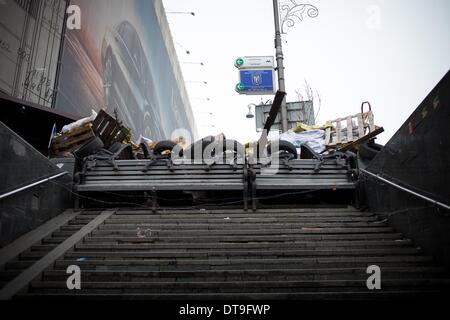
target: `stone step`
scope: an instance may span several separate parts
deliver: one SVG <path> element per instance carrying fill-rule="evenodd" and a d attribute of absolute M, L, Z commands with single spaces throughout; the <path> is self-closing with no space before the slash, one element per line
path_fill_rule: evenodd
<path fill-rule="evenodd" d="M 420 248 L 415 248 L 411 240 L 406 239 L 374 215 L 348 207 L 262 209 L 255 212 L 238 209 L 202 210 L 161 210 L 155 213 L 148 209 L 119 209 L 75 246 L 49 266 L 29 285 L 28 292 L 19 294 L 19 298 L 63 298 L 178 299 L 288 299 L 402 299 L 406 297 L 439 297 L 450 288 L 450 281 L 445 269 L 435 267 L 433 257 L 422 255 Z M 85 211 L 19 256 L 20 260 L 10 261 L 0 273 L 0 283 L 9 281 L 41 258 L 98 216 L 103 210 L 98 209 Z M 66 267 L 77 264 L 82 270 L 82 290 L 68 291 L 66 284 L 67 276 Z M 368 276 L 366 270 L 369 265 L 380 266 L 382 274 L 382 291 L 368 291 L 366 284 Z"/>
<path fill-rule="evenodd" d="M 128 244 L 122 244 L 93 242 L 87 242 L 74 246 L 78 250 L 85 250 L 89 251 L 94 250 L 120 251 L 124 250 L 129 251 L 152 250 L 173 250 L 182 251 L 205 250 L 221 251 L 233 249 L 272 249 L 283 250 L 307 248 L 318 248 L 322 249 L 327 248 L 341 250 L 351 247 L 356 248 L 372 248 L 399 247 L 412 246 L 412 240 L 365 240 L 343 241 L 324 241 L 311 241 L 284 243 L 198 243 L 187 243 L 177 244 L 179 243 L 153 244 L 144 243 Z M 32 250 L 39 250 L 42 246 L 44 250 L 47 245 L 34 246 Z"/>
<path fill-rule="evenodd" d="M 89 236 L 85 237 L 84 242 L 89 243 L 93 242 L 134 243 L 180 243 L 178 242 L 187 243 L 257 243 L 263 242 L 282 243 L 289 243 L 301 241 L 341 240 L 378 240 L 401 239 L 403 234 L 395 233 L 349 234 L 302 234 L 280 235 L 267 235 L 257 236 L 253 235 L 235 236 L 198 236 L 192 237 L 182 236 L 184 237 L 176 236 L 138 238 L 137 233 L 133 236 L 114 235 L 108 236 L 100 236 L 96 235 L 95 237 Z M 42 242 L 45 243 L 52 243 L 52 239 L 47 239 Z"/>
<path fill-rule="evenodd" d="M 364 266 L 359 268 L 328 268 L 306 269 L 289 269 L 233 270 L 213 270 L 191 271 L 130 271 L 125 268 L 115 271 L 110 271 L 82 270 L 82 279 L 93 282 L 104 281 L 137 281 L 135 282 L 146 281 L 161 282 L 166 281 L 170 282 L 217 281 L 266 281 L 293 280 L 297 281 L 304 280 L 333 280 L 346 279 L 350 280 L 361 279 L 367 279 L 368 275 Z M 429 267 L 386 267 L 382 269 L 382 279 L 429 278 L 444 277 L 445 268 Z M 42 279 L 46 281 L 66 281 L 68 276 L 65 270 L 48 270 L 43 273 Z"/>
<path fill-rule="evenodd" d="M 135 251 L 131 252 L 125 251 L 120 251 L 116 252 L 110 251 L 97 252 L 93 251 L 75 251 L 66 253 L 65 257 L 69 259 L 77 259 L 81 257 L 98 260 L 102 258 L 111 260 L 118 259 L 205 259 L 214 259 L 218 258 L 237 259 L 271 258 L 284 257 L 336 257 L 371 256 L 373 257 L 395 255 L 412 255 L 420 253 L 416 248 L 383 248 L 381 249 L 365 249 L 323 250 L 260 250 L 255 249 L 249 250 L 210 251 L 193 251 L 189 252 L 177 251 L 155 251 L 151 250 L 145 251 Z M 36 255 L 34 252 L 22 255 L 21 260 L 33 259 Z"/>
<path fill-rule="evenodd" d="M 82 291 L 87 294 L 92 293 L 162 293 L 239 293 L 244 292 L 248 293 L 271 292 L 283 293 L 302 292 L 325 292 L 329 291 L 356 292 L 365 292 L 369 291 L 365 279 L 357 280 L 316 280 L 294 281 L 242 281 L 202 282 L 96 282 L 82 281 Z M 382 288 L 383 292 L 393 290 L 395 291 L 409 289 L 428 289 L 445 290 L 449 285 L 449 280 L 445 281 L 441 279 L 384 279 L 382 283 Z M 38 291 L 44 293 L 55 293 L 53 292 L 65 293 L 69 290 L 65 281 L 33 281 L 29 287 L 29 292 Z"/>
<path fill-rule="evenodd" d="M 211 266 L 206 263 L 201 263 L 194 265 L 177 265 L 173 263 L 160 265 L 156 263 L 148 263 L 149 260 L 93 260 L 95 259 L 86 260 L 82 257 L 73 260 L 65 259 L 56 260 L 54 266 L 49 267 L 58 270 L 66 270 L 69 265 L 79 265 L 82 270 L 122 270 L 125 268 L 130 271 L 172 271 L 176 270 L 181 271 L 230 270 L 241 269 L 245 270 L 260 269 L 292 269 L 305 268 L 309 269 L 320 268 L 346 268 L 365 267 L 375 264 L 381 268 L 390 267 L 411 267 L 409 268 L 433 266 L 433 259 L 428 257 L 416 259 L 416 256 L 402 259 L 395 257 L 360 257 L 356 259 L 347 257 L 345 259 L 339 258 L 326 258 L 322 257 L 316 258 L 288 259 L 261 259 L 266 261 L 267 265 L 262 261 L 246 261 L 240 260 L 238 267 L 233 264 L 211 265 Z M 22 261 L 17 261 L 6 263 L 5 270 L 25 269 L 28 268 L 36 262 L 27 259 Z M 76 261 L 81 258 L 83 261 Z M 279 265 L 278 261 L 283 264 Z"/>
<path fill-rule="evenodd" d="M 178 237 L 204 237 L 225 236 L 229 238 L 236 236 L 246 236 L 250 234 L 254 237 L 275 235 L 282 236 L 292 235 L 327 234 L 349 234 L 386 233 L 394 231 L 391 227 L 377 226 L 369 226 L 365 227 L 348 227 L 336 228 L 326 227 L 322 228 L 318 227 L 307 227 L 295 229 L 258 229 L 244 230 L 240 229 L 222 230 L 167 230 L 162 230 L 150 228 L 152 237 L 158 238 L 162 238 L 176 235 Z M 130 237 L 137 236 L 137 229 L 135 230 L 95 230 L 91 233 L 91 237 L 113 236 L 118 235 L 124 237 Z M 63 237 L 70 233 L 65 231 L 54 232 L 55 237 Z"/>
<path fill-rule="evenodd" d="M 148 228 L 154 230 L 192 230 L 196 231 L 199 230 L 203 231 L 208 230 L 271 230 L 287 230 L 307 228 L 339 228 L 372 227 L 387 227 L 385 223 L 350 222 L 338 222 L 332 223 L 316 222 L 314 223 L 296 223 L 284 224 L 276 223 L 270 224 L 248 223 L 243 224 L 239 223 L 209 224 L 150 224 L 146 223 L 126 224 L 107 224 L 99 226 L 98 230 L 118 231 L 122 230 L 129 231 L 134 231 L 138 228 Z M 71 227 L 67 226 L 61 228 L 61 231 L 70 231 Z"/>
<path fill-rule="evenodd" d="M 173 220 L 175 219 L 181 221 L 192 219 L 222 219 L 228 217 L 232 219 L 279 219 L 277 220 L 289 219 L 328 218 L 372 218 L 377 217 L 371 213 L 359 212 L 338 212 L 329 210 L 328 212 L 301 212 L 297 213 L 293 212 L 287 213 L 253 213 L 250 211 L 237 214 L 229 213 L 209 213 L 187 214 L 178 213 L 168 214 L 158 214 L 154 213 L 140 214 L 128 214 L 124 215 L 119 212 L 110 218 L 112 220 L 137 220 L 146 219 L 169 220 Z M 90 218 L 81 216 L 82 217 L 78 217 L 78 221 L 88 220 Z"/>
<path fill-rule="evenodd" d="M 328 212 L 337 213 L 352 213 L 367 214 L 367 212 L 362 212 L 351 206 L 323 206 L 291 207 L 293 206 L 285 207 L 278 205 L 277 208 L 260 208 L 256 211 L 246 211 L 241 208 L 233 209 L 221 209 L 217 207 L 213 209 L 208 208 L 190 209 L 172 209 L 160 208 L 156 214 L 150 209 L 142 209 L 134 208 L 130 209 L 122 208 L 118 208 L 116 215 L 140 215 L 155 214 L 159 215 L 178 214 L 255 214 L 267 214 L 290 213 L 330 213 Z"/>
<path fill-rule="evenodd" d="M 105 259 L 86 259 L 86 257 L 80 256 L 72 259 L 68 258 L 60 259 L 55 262 L 55 269 L 65 268 L 69 265 L 74 264 L 79 265 L 81 269 L 112 270 L 122 269 L 125 265 L 129 270 L 146 271 L 185 270 L 219 270 L 242 269 L 246 270 L 257 269 L 272 269 L 275 267 L 282 269 L 310 268 L 325 267 L 337 268 L 352 267 L 363 267 L 368 265 L 389 266 L 404 266 L 403 264 L 418 266 L 429 265 L 434 261 L 431 257 L 418 255 L 410 256 L 405 255 L 399 256 L 370 256 L 316 257 L 261 259 L 254 258 L 250 259 L 126 259 L 115 260 Z M 11 264 L 9 267 L 16 269 L 19 266 Z M 115 268 L 109 268 L 110 265 Z"/>
<path fill-rule="evenodd" d="M 442 291 L 421 289 L 422 290 L 413 290 L 391 291 L 376 290 L 361 292 L 299 292 L 279 293 L 275 292 L 269 293 L 214 293 L 205 294 L 199 293 L 163 294 L 164 293 L 148 294 L 134 294 L 114 293 L 88 294 L 82 291 L 69 293 L 28 293 L 19 295 L 18 299 L 34 299 L 55 301 L 56 300 L 74 300 L 78 299 L 83 300 L 157 300 L 161 301 L 166 300 L 255 300 L 320 300 L 320 301 L 327 300 L 378 300 L 382 301 L 403 300 L 423 300 L 434 301 L 442 299 Z"/>
<path fill-rule="evenodd" d="M 281 224 L 298 223 L 310 223 L 323 222 L 327 223 L 338 222 L 375 222 L 379 220 L 375 217 L 299 217 L 287 217 L 283 218 L 269 217 L 244 217 L 238 218 L 231 216 L 216 217 L 208 215 L 200 218 L 174 218 L 170 217 L 162 218 L 156 218 L 144 216 L 142 217 L 132 219 L 128 218 L 122 218 L 118 219 L 117 217 L 106 220 L 105 224 L 109 225 L 114 224 L 137 224 L 144 223 L 167 224 L 177 224 L 181 225 L 190 224 L 225 224 L 236 223 L 242 224 L 246 223 L 253 224 L 257 223 L 260 224 L 266 224 L 277 223 Z"/>

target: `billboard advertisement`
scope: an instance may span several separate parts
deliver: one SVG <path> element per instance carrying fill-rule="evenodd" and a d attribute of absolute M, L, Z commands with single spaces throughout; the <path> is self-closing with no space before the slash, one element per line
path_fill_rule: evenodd
<path fill-rule="evenodd" d="M 175 129 L 183 128 L 195 135 L 195 125 L 170 34 L 162 5 L 160 0 L 71 0 L 70 4 L 79 6 L 81 22 L 80 28 L 66 30 L 55 108 L 78 117 L 90 116 L 91 111 L 106 108 L 109 113 L 117 112 L 119 118 L 132 130 L 133 138 L 136 139 L 141 135 L 154 140 L 168 139 Z"/>

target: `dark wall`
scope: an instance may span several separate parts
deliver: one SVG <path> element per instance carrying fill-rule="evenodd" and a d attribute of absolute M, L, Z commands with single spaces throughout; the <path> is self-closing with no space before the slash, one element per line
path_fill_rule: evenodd
<path fill-rule="evenodd" d="M 373 160 L 367 168 L 370 172 L 378 174 L 386 179 L 440 202 L 450 205 L 450 102 L 449 98 L 450 88 L 450 71 L 445 76 L 406 121 L 392 138 Z M 362 181 L 368 206 L 372 212 L 386 215 L 393 226 L 424 249 L 426 253 L 433 255 L 448 267 L 450 267 L 450 211 L 423 200 L 366 175 L 362 175 Z"/>
<path fill-rule="evenodd" d="M 0 102 L 1 106 L 0 119 L 4 124 L 25 140 L 36 149 L 45 155 L 48 153 L 48 145 L 54 124 L 59 133 L 63 126 L 76 120 L 76 119 L 50 108 L 41 106 L 15 98 L 0 93 Z"/>
<path fill-rule="evenodd" d="M 62 212 L 73 205 L 71 189 L 72 185 L 72 179 L 70 174 L 20 192 L 0 200 L 0 247 L 6 245 L 25 233 L 34 229 L 46 221 Z M 57 174 L 62 171 L 0 121 L 0 194 L 4 194 Z"/>

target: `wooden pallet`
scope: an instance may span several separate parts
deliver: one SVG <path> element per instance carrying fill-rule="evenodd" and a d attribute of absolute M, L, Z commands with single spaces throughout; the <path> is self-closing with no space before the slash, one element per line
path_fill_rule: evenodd
<path fill-rule="evenodd" d="M 95 135 L 92 129 L 90 123 L 85 125 L 77 128 L 75 128 L 69 132 L 64 133 L 52 139 L 50 149 L 51 154 L 56 155 L 66 152 L 71 152 L 79 148 L 82 144 L 91 139 L 95 137 Z"/>
<path fill-rule="evenodd" d="M 119 121 L 102 109 L 98 114 L 92 125 L 93 130 L 102 141 L 107 149 L 113 142 L 121 142 L 125 140 L 130 133 L 129 129 L 123 126 L 120 121 Z"/>
<path fill-rule="evenodd" d="M 327 149 L 332 149 L 344 151 L 354 148 L 359 144 L 372 138 L 384 131 L 383 127 L 379 127 L 374 124 L 374 116 L 369 103 L 368 102 L 364 102 L 361 107 L 361 113 L 343 118 L 339 118 L 335 120 L 327 121 L 327 124 L 331 125 L 332 127 L 326 129 L 325 134 L 325 145 Z M 363 113 L 363 108 L 366 103 L 369 105 L 369 111 Z"/>

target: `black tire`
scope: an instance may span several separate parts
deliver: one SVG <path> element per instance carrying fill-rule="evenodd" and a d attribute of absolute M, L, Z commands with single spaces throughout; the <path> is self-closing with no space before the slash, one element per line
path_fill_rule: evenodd
<path fill-rule="evenodd" d="M 295 160 L 299 156 L 296 148 L 291 142 L 283 140 L 278 140 L 279 151 L 284 151 L 293 155 Z M 269 156 L 271 155 L 271 143 L 269 143 L 267 147 L 267 151 Z"/>
<path fill-rule="evenodd" d="M 99 137 L 96 136 L 96 137 L 86 142 L 80 146 L 77 150 L 73 152 L 76 158 L 82 159 L 100 150 L 104 147 L 104 145 L 102 141 Z"/>
<path fill-rule="evenodd" d="M 125 144 L 118 142 L 114 142 L 108 149 L 108 151 L 112 152 L 112 153 L 117 155 L 119 160 L 130 160 L 135 158 L 132 149 L 131 145 Z"/>
<path fill-rule="evenodd" d="M 176 143 L 170 140 L 163 140 L 165 141 L 161 141 L 156 144 L 153 150 L 155 154 L 160 155 L 165 151 L 169 151 L 172 152 L 173 148 L 177 145 Z"/>
<path fill-rule="evenodd" d="M 212 153 L 215 155 L 219 155 L 225 153 L 226 151 L 230 151 L 234 152 L 237 156 L 238 157 L 245 158 L 245 148 L 242 144 L 235 140 L 227 139 L 223 140 L 215 141 Z"/>
<path fill-rule="evenodd" d="M 143 142 L 141 143 L 140 143 L 139 147 L 141 148 L 144 158 L 144 159 L 148 159 L 150 154 L 151 154 L 151 151 L 148 145 L 146 144 L 148 143 Z"/>
<path fill-rule="evenodd" d="M 203 154 L 205 150 L 209 145 L 215 141 L 215 138 L 212 136 L 208 136 L 191 144 L 184 152 L 184 155 L 189 159 L 203 159 Z M 196 155 L 195 152 L 197 149 L 201 150 L 201 155 Z"/>
<path fill-rule="evenodd" d="M 367 160 L 372 160 L 378 153 L 381 149 L 379 145 L 371 145 L 366 142 L 366 143 L 361 144 L 358 151 L 360 158 Z"/>

